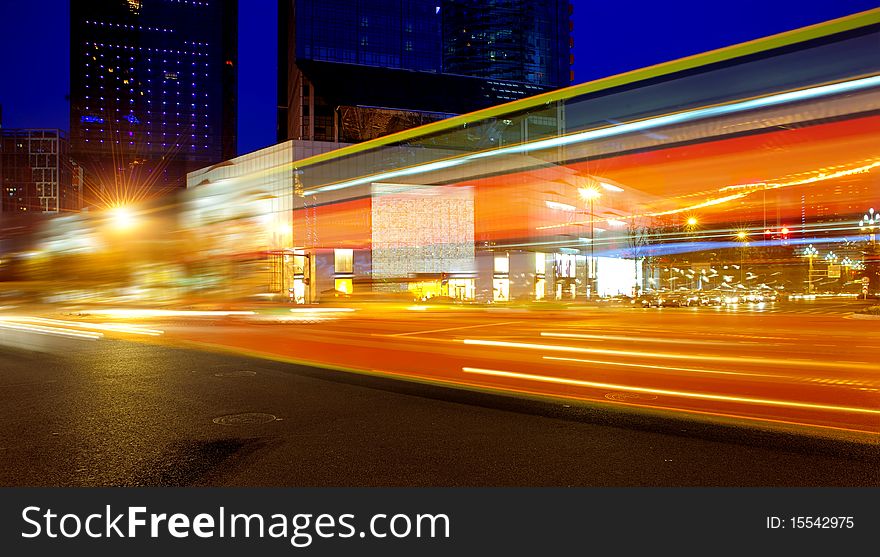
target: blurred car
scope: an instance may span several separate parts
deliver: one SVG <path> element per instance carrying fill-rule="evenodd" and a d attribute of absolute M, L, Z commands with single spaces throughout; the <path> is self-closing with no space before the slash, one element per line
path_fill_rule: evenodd
<path fill-rule="evenodd" d="M 330 303 L 338 301 L 350 299 L 350 294 L 343 291 L 338 290 L 334 289 L 329 289 L 327 290 L 321 291 L 318 300 L 319 303 Z"/>
<path fill-rule="evenodd" d="M 699 305 L 704 306 L 720 306 L 724 304 L 724 298 L 722 295 L 715 293 L 703 293 L 699 295 Z"/>
<path fill-rule="evenodd" d="M 658 307 L 684 307 L 688 306 L 690 297 L 688 293 L 684 292 L 669 292 L 671 293 L 666 293 L 658 297 Z"/>
<path fill-rule="evenodd" d="M 636 307 L 651 307 L 657 305 L 657 295 L 649 293 L 645 293 L 637 296 L 633 298 L 630 302 L 630 304 Z"/>

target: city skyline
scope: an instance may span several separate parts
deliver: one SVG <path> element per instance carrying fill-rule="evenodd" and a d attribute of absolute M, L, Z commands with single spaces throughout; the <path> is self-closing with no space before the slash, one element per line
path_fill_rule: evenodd
<path fill-rule="evenodd" d="M 580 0 L 574 0 L 574 84 L 812 24 L 872 8 L 875 3 L 865 0 L 847 0 L 830 4 L 812 4 L 807 6 L 793 0 L 776 1 L 771 3 L 752 1 L 707 10 L 701 2 L 691 1 L 669 4 L 640 3 L 637 10 L 629 10 L 624 21 L 619 4 L 592 4 Z M 35 82 L 35 71 L 11 46 L 25 42 L 29 29 L 42 28 L 51 39 L 31 45 L 30 53 L 44 61 L 42 69 L 60 75 L 53 82 L 64 86 L 11 88 L 0 85 L 3 127 L 57 128 L 69 131 L 69 105 L 65 98 L 70 89 L 68 53 L 69 17 L 68 1 L 54 0 L 48 3 L 6 2 L 0 9 L 0 42 L 5 43 L 0 56 L 0 67 L 19 75 L 24 83 Z M 276 0 L 254 0 L 240 11 L 239 118 L 238 153 L 246 153 L 275 143 L 276 113 L 277 22 L 275 18 Z M 630 36 L 629 43 L 618 40 L 622 29 Z"/>

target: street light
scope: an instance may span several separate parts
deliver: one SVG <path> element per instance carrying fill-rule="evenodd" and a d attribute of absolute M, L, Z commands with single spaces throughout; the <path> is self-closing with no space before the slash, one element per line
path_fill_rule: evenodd
<path fill-rule="evenodd" d="M 588 186 L 583 188 L 578 188 L 578 193 L 583 200 L 589 202 L 590 232 L 590 259 L 588 267 L 588 298 L 592 298 L 592 294 L 595 289 L 595 268 L 594 247 L 595 243 L 594 238 L 594 219 L 593 204 L 595 200 L 601 197 L 602 193 L 596 186 Z"/>
<path fill-rule="evenodd" d="M 112 226 L 116 229 L 122 231 L 132 228 L 136 222 L 136 217 L 128 207 L 118 206 L 109 210 L 108 212 Z"/>
<path fill-rule="evenodd" d="M 809 263 L 808 276 L 808 294 L 811 294 L 813 291 L 812 279 L 813 265 L 813 259 L 818 256 L 819 252 L 811 243 L 804 251 L 803 256 L 807 258 Z"/>
<path fill-rule="evenodd" d="M 741 261 L 740 265 L 741 279 L 741 284 L 745 285 L 744 258 L 746 249 L 749 245 L 748 240 L 748 233 L 744 230 L 739 230 L 736 234 L 736 238 L 740 241 Z"/>
<path fill-rule="evenodd" d="M 880 214 L 876 213 L 873 208 L 870 208 L 868 212 L 859 221 L 860 230 L 869 234 L 870 241 L 873 245 L 875 241 L 875 229 L 880 227 Z"/>

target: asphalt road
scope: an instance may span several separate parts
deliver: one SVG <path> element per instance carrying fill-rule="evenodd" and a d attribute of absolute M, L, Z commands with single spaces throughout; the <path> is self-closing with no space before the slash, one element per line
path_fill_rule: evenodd
<path fill-rule="evenodd" d="M 616 406 L 535 401 L 318 369 L 234 355 L 183 349 L 104 337 L 96 342 L 77 338 L 59 353 L 40 353 L 0 347 L 0 486 L 164 486 L 193 485 L 242 486 L 695 486 L 880 486 L 877 447 L 739 426 L 620 411 Z"/>

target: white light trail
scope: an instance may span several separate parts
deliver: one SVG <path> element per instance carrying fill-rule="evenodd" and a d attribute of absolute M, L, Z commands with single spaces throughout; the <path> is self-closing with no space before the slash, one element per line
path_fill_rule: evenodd
<path fill-rule="evenodd" d="M 864 370 L 866 363 L 824 362 L 786 358 L 758 358 L 737 356 L 731 357 L 723 357 L 704 355 L 630 351 L 528 343 L 523 343 L 474 339 L 463 339 L 464 344 L 545 351 L 552 352 L 566 352 L 644 358 L 701 361 L 726 362 L 742 364 L 747 363 L 765 365 L 808 367 L 822 367 Z"/>
<path fill-rule="evenodd" d="M 645 131 L 686 122 L 796 102 L 880 86 L 880 76 L 872 76 L 864 78 L 794 91 L 717 106 L 711 106 L 592 130 L 479 152 L 457 158 L 433 162 L 346 181 L 317 188 L 303 192 L 306 196 L 382 181 L 397 177 L 420 174 L 464 164 L 473 161 L 493 157 L 530 152 L 637 132 Z"/>

